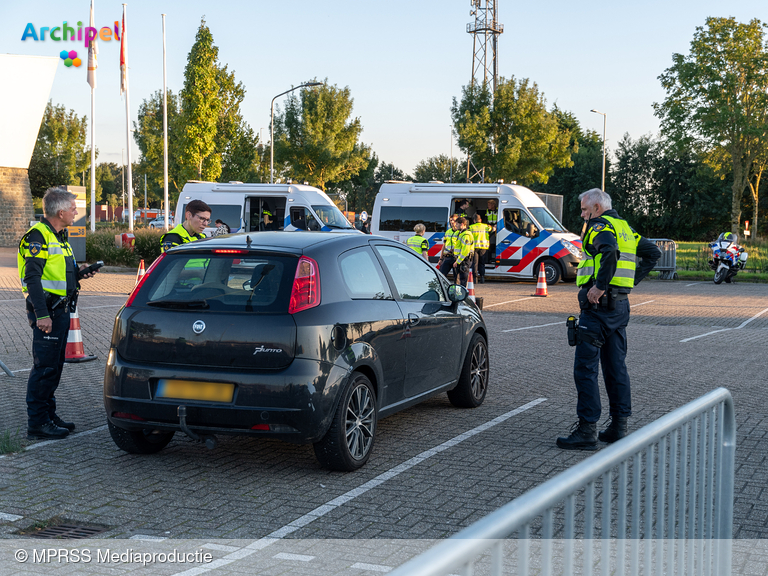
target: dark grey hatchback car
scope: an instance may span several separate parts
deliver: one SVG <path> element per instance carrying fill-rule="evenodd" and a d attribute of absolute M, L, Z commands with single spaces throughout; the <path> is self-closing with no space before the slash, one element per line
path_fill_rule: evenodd
<path fill-rule="evenodd" d="M 154 453 L 165 447 L 179 430 L 213 448 L 219 434 L 271 437 L 297 443 L 313 443 L 320 464 L 333 470 L 353 470 L 365 464 L 373 448 L 378 420 L 444 391 L 455 407 L 479 407 L 486 395 L 489 373 L 487 331 L 482 315 L 463 287 L 453 285 L 410 249 L 388 239 L 364 235 L 303 232 L 264 232 L 208 239 L 177 247 L 156 259 L 117 315 L 105 374 L 104 399 L 111 436 L 120 448 L 132 453 Z"/>

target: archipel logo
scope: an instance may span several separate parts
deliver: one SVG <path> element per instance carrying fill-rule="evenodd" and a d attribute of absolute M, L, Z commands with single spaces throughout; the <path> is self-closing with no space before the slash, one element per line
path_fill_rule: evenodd
<path fill-rule="evenodd" d="M 81 59 L 77 56 L 77 52 L 73 50 L 68 52 L 64 50 L 60 52 L 60 56 L 64 61 L 64 65 L 68 67 L 74 66 L 79 67 L 82 63 Z"/>
<path fill-rule="evenodd" d="M 63 21 L 63 26 L 49 27 L 42 26 L 36 29 L 33 23 L 27 24 L 21 39 L 23 41 L 30 39 L 39 42 L 49 39 L 56 42 L 67 42 L 82 41 L 85 48 L 88 49 L 91 40 L 109 41 L 113 39 L 117 41 L 121 40 L 121 33 L 118 22 L 114 21 L 114 33 L 112 28 L 108 27 L 96 28 L 87 25 L 84 29 L 81 21 L 77 21 L 77 29 L 67 25 L 67 21 Z M 82 63 L 75 50 L 62 50 L 59 54 L 67 67 L 79 67 Z"/>

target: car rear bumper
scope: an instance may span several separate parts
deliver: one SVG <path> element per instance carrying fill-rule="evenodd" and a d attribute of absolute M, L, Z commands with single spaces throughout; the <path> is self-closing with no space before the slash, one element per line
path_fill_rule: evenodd
<path fill-rule="evenodd" d="M 320 440 L 329 428 L 339 395 L 348 375 L 348 370 L 330 363 L 296 358 L 285 370 L 271 372 L 202 369 L 194 366 L 162 365 L 147 365 L 124 361 L 112 348 L 106 367 L 104 385 L 104 403 L 108 418 L 114 425 L 127 430 L 155 429 L 181 431 L 177 407 L 186 406 L 186 424 L 193 432 L 206 433 L 267 436 L 297 443 L 311 443 Z M 232 402 L 216 402 L 156 397 L 158 381 L 162 379 L 230 383 L 234 384 L 234 396 Z"/>

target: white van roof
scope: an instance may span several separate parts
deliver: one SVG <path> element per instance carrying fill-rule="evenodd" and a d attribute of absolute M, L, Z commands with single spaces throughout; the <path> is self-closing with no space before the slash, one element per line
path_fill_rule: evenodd
<path fill-rule="evenodd" d="M 467 184 L 424 183 L 402 182 L 388 182 L 381 185 L 378 195 L 406 195 L 414 193 L 446 194 L 455 197 L 480 198 L 496 198 L 504 196 L 512 196 L 519 200 L 524 206 L 544 206 L 542 200 L 533 192 L 526 187 L 515 184 L 495 183 Z"/>
<path fill-rule="evenodd" d="M 184 186 L 180 195 L 180 200 L 191 200 L 203 193 L 223 193 L 271 195 L 283 195 L 292 193 L 311 194 L 318 194 L 332 204 L 331 199 L 321 190 L 312 186 L 301 184 L 278 184 L 246 183 L 237 182 L 225 183 L 194 181 L 187 181 Z"/>

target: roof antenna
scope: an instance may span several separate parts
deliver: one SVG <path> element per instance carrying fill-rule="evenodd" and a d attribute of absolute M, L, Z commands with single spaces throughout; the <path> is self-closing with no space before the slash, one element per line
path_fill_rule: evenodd
<path fill-rule="evenodd" d="M 245 237 L 247 238 L 246 239 L 247 246 L 249 249 L 252 242 L 250 235 L 249 235 Z"/>

